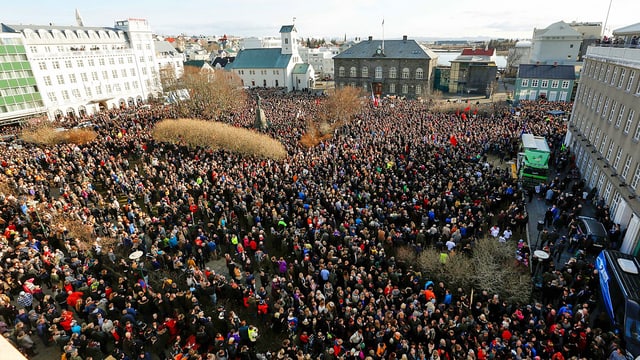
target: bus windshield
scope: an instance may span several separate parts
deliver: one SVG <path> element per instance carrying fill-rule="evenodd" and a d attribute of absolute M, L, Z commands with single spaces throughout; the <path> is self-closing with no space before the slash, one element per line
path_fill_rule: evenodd
<path fill-rule="evenodd" d="M 636 345 L 640 344 L 640 307 L 638 303 L 634 301 L 629 300 L 627 303 L 627 307 L 625 323 L 625 338 L 629 341 L 633 341 Z"/>

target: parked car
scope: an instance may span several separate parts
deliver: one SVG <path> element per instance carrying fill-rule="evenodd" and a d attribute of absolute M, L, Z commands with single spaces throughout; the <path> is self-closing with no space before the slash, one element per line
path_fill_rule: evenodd
<path fill-rule="evenodd" d="M 586 239 L 586 249 L 591 252 L 598 252 L 609 247 L 609 243 L 608 232 L 603 224 L 595 218 L 584 216 L 579 216 L 577 224 L 578 230 L 579 233 L 585 235 Z"/>

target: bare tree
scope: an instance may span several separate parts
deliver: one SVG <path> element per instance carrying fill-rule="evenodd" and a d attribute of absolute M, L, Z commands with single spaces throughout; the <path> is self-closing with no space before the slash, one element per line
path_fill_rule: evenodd
<path fill-rule="evenodd" d="M 181 88 L 187 89 L 189 93 L 189 99 L 178 102 L 177 107 L 180 117 L 193 117 L 207 119 L 217 119 L 223 114 L 232 113 L 240 109 L 246 103 L 246 94 L 242 88 L 240 79 L 236 74 L 222 70 L 216 71 L 189 67 L 185 69 L 184 74 L 179 83 Z"/>

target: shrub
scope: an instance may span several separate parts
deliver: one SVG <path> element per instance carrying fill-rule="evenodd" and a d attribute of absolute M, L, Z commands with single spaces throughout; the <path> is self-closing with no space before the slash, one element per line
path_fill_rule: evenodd
<path fill-rule="evenodd" d="M 286 157 L 287 153 L 283 145 L 278 141 L 268 136 L 249 129 L 235 127 L 223 123 L 192 119 L 180 119 L 176 120 L 165 120 L 157 123 L 151 134 L 158 141 L 172 143 L 192 147 L 201 147 L 215 149 L 223 149 L 245 155 L 279 160 Z"/>
<path fill-rule="evenodd" d="M 45 124 L 34 129 L 23 131 L 20 137 L 23 141 L 39 145 L 43 145 L 70 144 L 68 143 L 81 145 L 91 142 L 97 138 L 97 133 L 90 129 L 71 129 L 60 131 L 55 130 L 49 124 Z"/>

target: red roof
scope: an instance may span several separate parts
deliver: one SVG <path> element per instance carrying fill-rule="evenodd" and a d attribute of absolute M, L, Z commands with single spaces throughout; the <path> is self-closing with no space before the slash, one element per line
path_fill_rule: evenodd
<path fill-rule="evenodd" d="M 476 56 L 493 56 L 495 51 L 496 50 L 492 48 L 488 48 L 486 51 L 484 48 L 478 48 L 474 49 L 470 48 L 466 48 L 462 51 L 461 55 Z"/>
<path fill-rule="evenodd" d="M 169 37 L 165 39 L 167 42 L 172 43 L 176 41 L 176 39 L 172 37 Z"/>

